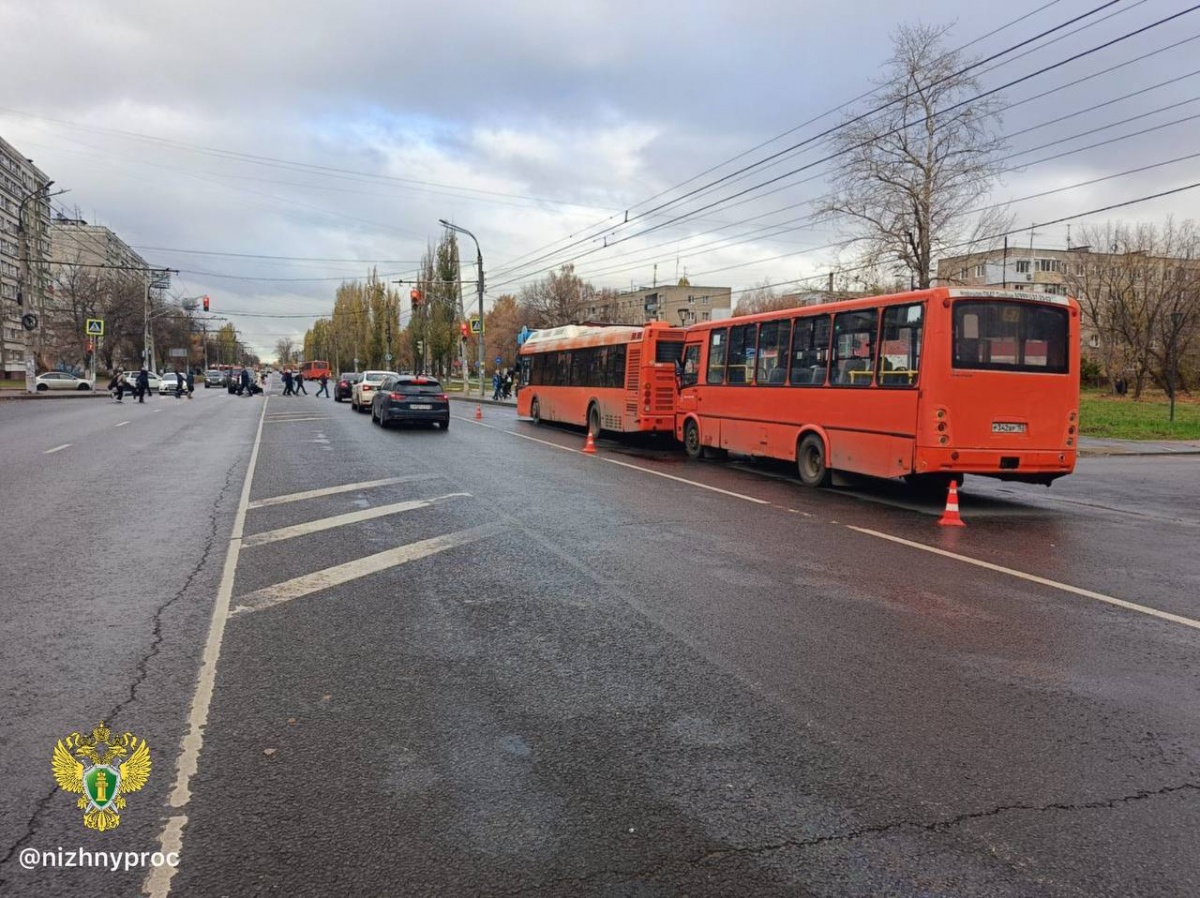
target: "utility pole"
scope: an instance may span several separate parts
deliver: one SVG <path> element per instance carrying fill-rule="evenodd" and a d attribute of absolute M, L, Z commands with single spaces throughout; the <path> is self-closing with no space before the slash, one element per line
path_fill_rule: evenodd
<path fill-rule="evenodd" d="M 52 179 L 25 196 L 19 204 L 17 226 L 20 239 L 17 302 L 18 306 L 24 308 L 26 288 L 30 272 L 29 243 L 29 234 L 24 222 L 24 208 L 29 201 L 48 191 L 55 182 Z M 23 349 L 26 379 L 26 390 L 30 393 L 35 392 L 36 360 L 31 344 L 32 331 L 39 326 L 38 316 L 27 309 L 21 319 L 23 330 Z M 40 300 L 42 293 L 42 285 L 39 279 L 34 291 Z M 0 351 L 3 351 L 3 335 L 0 333 Z M 32 296 L 28 309 L 34 306 Z M 40 214 L 37 219 L 40 233 Z M 0 313 L 0 321 L 4 317 Z M 37 308 L 41 311 L 39 302 Z"/>
<path fill-rule="evenodd" d="M 451 224 L 445 220 L 438 220 L 442 225 L 452 231 L 462 233 L 470 237 L 476 245 L 477 251 L 478 280 L 477 284 L 478 298 L 478 309 L 480 328 L 478 347 L 478 361 L 480 384 L 480 398 L 485 398 L 484 385 L 485 355 L 484 338 L 484 271 L 481 251 L 477 238 L 469 231 L 456 225 Z"/>

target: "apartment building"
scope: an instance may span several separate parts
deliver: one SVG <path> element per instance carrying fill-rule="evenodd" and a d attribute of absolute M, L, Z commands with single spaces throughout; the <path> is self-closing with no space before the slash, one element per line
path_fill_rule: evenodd
<path fill-rule="evenodd" d="M 149 266 L 145 259 L 108 228 L 100 225 L 91 225 L 81 219 L 74 219 L 59 215 L 50 222 L 50 244 L 51 262 L 55 265 L 81 265 L 100 270 L 123 271 L 139 277 L 138 269 L 148 270 Z"/>
<path fill-rule="evenodd" d="M 678 284 L 639 288 L 624 292 L 598 294 L 583 310 L 586 320 L 597 323 L 638 325 L 649 321 L 663 321 L 676 326 L 729 317 L 732 313 L 732 290 L 728 287 L 692 286 L 685 277 Z"/>
<path fill-rule="evenodd" d="M 24 378 L 27 355 L 27 331 L 22 327 L 21 318 L 26 313 L 39 314 L 48 284 L 49 234 L 50 204 L 44 189 L 51 183 L 44 173 L 7 141 L 0 137 L 0 377 Z M 22 252 L 27 253 L 28 268 L 23 277 Z M 23 304 L 18 306 L 18 293 Z"/>
<path fill-rule="evenodd" d="M 1067 295 L 1072 277 L 1078 278 L 1084 275 L 1086 266 L 1105 254 L 1092 254 L 1089 247 L 1077 247 L 1072 249 L 1024 248 L 1009 247 L 942 259 L 938 259 L 936 285 L 947 286 L 993 287 L 1012 290 Z"/>

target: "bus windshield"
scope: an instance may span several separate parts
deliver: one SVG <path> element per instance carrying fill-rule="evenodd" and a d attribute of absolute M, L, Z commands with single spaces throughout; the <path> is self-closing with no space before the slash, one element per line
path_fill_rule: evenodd
<path fill-rule="evenodd" d="M 1064 307 L 1009 301 L 980 301 L 972 300 L 955 303 L 953 319 L 954 340 L 953 367 L 959 369 L 1018 371 L 1062 374 L 1068 372 L 1068 309 Z"/>

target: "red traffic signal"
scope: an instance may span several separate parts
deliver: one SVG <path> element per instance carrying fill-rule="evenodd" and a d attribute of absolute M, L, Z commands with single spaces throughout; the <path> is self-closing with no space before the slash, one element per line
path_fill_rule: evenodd
<path fill-rule="evenodd" d="M 414 288 L 410 292 L 410 298 L 412 305 L 416 306 L 422 304 L 422 295 L 419 289 Z"/>
<path fill-rule="evenodd" d="M 460 322 L 460 332 L 463 338 L 467 338 L 470 332 L 469 325 L 467 322 Z"/>
<path fill-rule="evenodd" d="M 207 295 L 202 298 L 203 311 L 208 312 L 210 308 L 210 300 Z"/>

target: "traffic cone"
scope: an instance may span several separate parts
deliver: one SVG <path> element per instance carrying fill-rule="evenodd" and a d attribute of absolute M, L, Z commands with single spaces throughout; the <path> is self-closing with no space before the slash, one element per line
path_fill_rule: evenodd
<path fill-rule="evenodd" d="M 596 450 L 594 442 L 594 438 L 592 433 L 589 429 L 585 446 L 582 452 L 585 454 L 595 454 Z"/>
<path fill-rule="evenodd" d="M 482 420 L 483 416 L 481 406 L 481 404 L 477 404 L 474 417 L 477 420 Z"/>
<path fill-rule="evenodd" d="M 946 507 L 943 515 L 938 522 L 938 526 L 965 527 L 965 523 L 961 518 L 959 514 L 959 509 L 957 487 L 957 483 L 955 479 L 950 481 Z"/>

